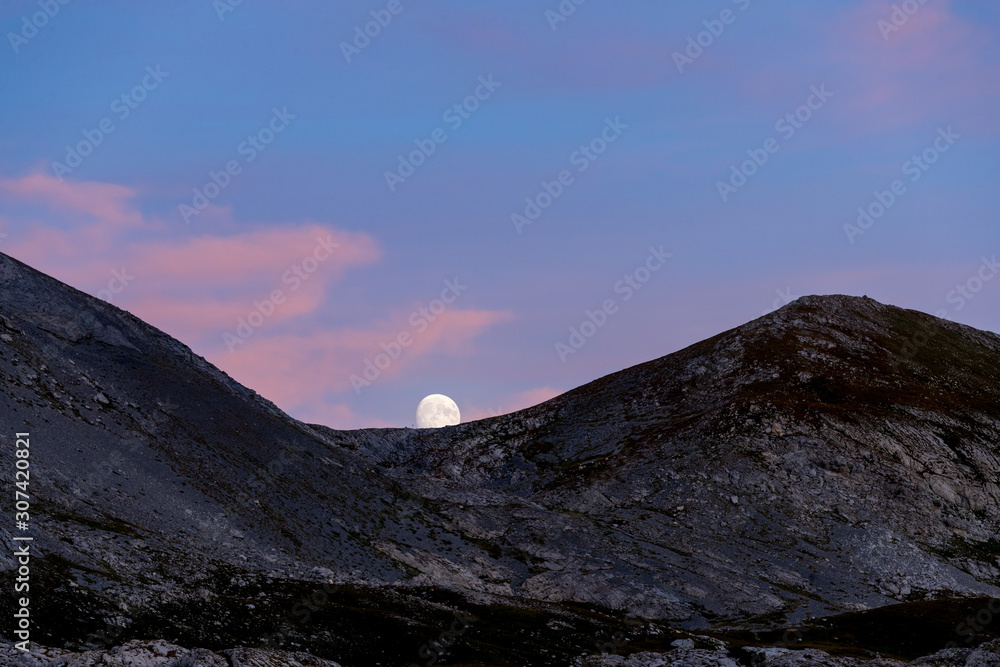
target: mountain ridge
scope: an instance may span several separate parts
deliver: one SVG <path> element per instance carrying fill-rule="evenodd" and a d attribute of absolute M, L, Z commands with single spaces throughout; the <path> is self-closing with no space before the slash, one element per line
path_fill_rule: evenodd
<path fill-rule="evenodd" d="M 1000 449 L 1000 407 L 994 390 L 1000 377 L 1000 336 L 859 296 L 803 297 L 781 309 L 663 357 L 612 373 L 526 410 L 440 429 L 367 429 L 340 431 L 295 420 L 167 335 L 135 317 L 0 254 L 0 407 L 3 451 L 13 448 L 12 434 L 27 425 L 39 441 L 34 526 L 45 613 L 77 615 L 47 636 L 54 646 L 83 647 L 98 628 L 114 627 L 122 641 L 153 631 L 157 639 L 197 641 L 215 650 L 258 645 L 265 626 L 292 626 L 282 643 L 367 665 L 359 652 L 392 649 L 294 625 L 289 609 L 260 612 L 257 635 L 239 629 L 237 607 L 262 596 L 293 600 L 298 591 L 321 586 L 334 610 L 369 605 L 368 618 L 415 642 L 447 613 L 539 615 L 577 629 L 547 642 L 585 653 L 588 634 L 634 633 L 630 650 L 656 646 L 675 632 L 728 627 L 755 628 L 936 598 L 1000 595 Z M 519 620 L 500 631 L 540 642 L 535 626 Z M 198 629 L 179 619 L 214 608 L 215 620 Z M 0 555 L 0 569 L 11 570 L 14 561 Z M 493 653 L 473 635 L 477 652 Z"/>

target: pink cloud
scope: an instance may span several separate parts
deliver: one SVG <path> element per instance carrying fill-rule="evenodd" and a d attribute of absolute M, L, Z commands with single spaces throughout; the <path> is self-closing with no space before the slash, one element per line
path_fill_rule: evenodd
<path fill-rule="evenodd" d="M 5 196 L 87 216 L 67 230 L 24 218 L 9 222 L 20 232 L 3 250 L 70 284 L 106 298 L 199 350 L 223 370 L 284 408 L 317 421 L 335 419 L 341 427 L 361 426 L 363 419 L 335 397 L 338 392 L 353 395 L 352 374 L 364 375 L 365 362 L 382 352 L 381 344 L 395 341 L 401 332 L 409 332 L 413 342 L 376 378 L 387 383 L 424 356 L 441 353 L 460 355 L 472 352 L 472 341 L 486 329 L 509 318 L 511 313 L 459 308 L 453 305 L 418 329 L 409 317 L 417 308 L 391 313 L 383 322 L 360 329 L 326 328 L 321 320 L 331 287 L 348 271 L 377 262 L 382 252 L 373 237 L 313 222 L 183 238 L 162 238 L 169 227 L 149 222 L 133 207 L 136 191 L 112 184 L 62 182 L 40 173 L 25 178 L 0 180 L 0 192 Z M 239 322 L 253 323 L 253 335 L 245 342 L 237 343 Z M 115 274 L 128 276 L 126 289 L 106 291 Z M 217 213 L 228 219 L 231 212 L 221 209 Z M 277 296 L 281 303 L 267 303 Z"/>
<path fill-rule="evenodd" d="M 178 242 L 148 241 L 114 245 L 94 238 L 85 228 L 67 232 L 41 227 L 16 240 L 7 251 L 34 266 L 97 296 L 117 272 L 133 277 L 128 288 L 114 303 L 186 342 L 193 343 L 208 335 L 235 328 L 238 317 L 245 317 L 255 309 L 255 303 L 266 303 L 277 289 L 283 302 L 275 306 L 268 325 L 316 312 L 325 300 L 328 288 L 349 269 L 373 263 L 381 255 L 375 240 L 365 235 L 345 232 L 315 224 L 252 232 L 225 237 L 204 237 Z M 339 246 L 328 251 L 331 242 Z"/>
<path fill-rule="evenodd" d="M 191 343 L 222 335 L 223 331 L 234 331 L 240 318 L 247 318 L 258 309 L 264 312 L 269 329 L 285 321 L 315 314 L 326 300 L 328 288 L 348 270 L 373 263 L 381 256 L 375 240 L 366 235 L 342 231 L 316 224 L 261 230 L 224 237 L 205 236 L 180 242 L 132 244 L 121 256 L 121 266 L 135 276 L 136 289 L 126 293 L 118 304 L 174 336 Z M 88 273 L 88 284 L 96 284 L 108 274 L 108 265 L 101 263 L 86 267 L 81 273 Z"/>
<path fill-rule="evenodd" d="M 944 117 L 957 124 L 968 123 L 992 133 L 997 129 L 995 114 L 989 112 L 1000 100 L 996 86 L 984 86 L 983 81 L 997 81 L 1000 70 L 993 60 L 982 55 L 995 39 L 988 29 L 954 15 L 947 0 L 924 4 L 903 22 L 898 11 L 893 24 L 893 15 L 900 3 L 887 0 L 867 0 L 846 15 L 837 30 L 832 31 L 835 40 L 830 45 L 830 60 L 848 65 L 849 87 L 841 89 L 847 105 L 866 131 L 877 132 Z"/>
<path fill-rule="evenodd" d="M 73 241 L 70 234 L 60 230 L 33 225 L 29 231 L 21 233 L 12 238 L 11 248 L 4 250 L 25 262 L 72 284 L 80 284 L 65 279 L 67 273 L 63 271 L 54 273 L 47 270 L 47 258 L 54 256 L 63 257 L 72 257 L 77 246 Z"/>
<path fill-rule="evenodd" d="M 114 184 L 95 182 L 78 182 L 64 181 L 40 172 L 18 179 L 0 180 L 0 190 L 10 197 L 43 203 L 54 209 L 86 214 L 98 220 L 114 226 L 124 226 L 140 224 L 143 218 L 129 201 L 136 197 L 136 192 L 130 188 Z"/>
<path fill-rule="evenodd" d="M 299 411 L 296 416 L 301 421 L 312 424 L 320 424 L 343 430 L 366 428 L 386 428 L 399 426 L 378 418 L 360 415 L 348 406 L 342 403 L 335 403 L 319 406 L 314 406 Z"/>
<path fill-rule="evenodd" d="M 264 275 L 271 275 L 275 278 L 303 263 L 322 268 L 323 275 L 337 277 L 349 268 L 370 263 L 378 259 L 379 251 L 374 240 L 366 235 L 334 230 L 317 223 L 291 228 L 271 228 L 228 237 L 202 236 L 183 243 L 165 246 L 155 245 L 138 248 L 135 262 L 141 264 L 143 272 L 151 275 L 168 276 L 185 284 L 211 284 L 215 286 L 243 285 Z"/>
<path fill-rule="evenodd" d="M 466 407 L 462 412 L 463 423 L 514 412 L 534 406 L 560 395 L 565 392 L 546 386 L 518 393 L 503 400 L 501 404 L 495 407 L 486 409 L 475 406 Z"/>
<path fill-rule="evenodd" d="M 488 328 L 511 317 L 508 312 L 448 309 L 421 331 L 404 318 L 367 330 L 324 330 L 309 334 L 265 333 L 259 331 L 232 352 L 225 351 L 220 335 L 219 350 L 207 358 L 238 381 L 261 392 L 267 387 L 267 397 L 286 410 L 316 410 L 323 400 L 317 398 L 327 391 L 340 392 L 353 391 L 351 375 L 364 378 L 366 362 L 383 352 L 382 343 L 390 344 L 403 332 L 410 334 L 412 341 L 385 369 L 379 369 L 379 374 L 364 391 L 401 374 L 419 358 L 444 350 L 453 355 L 471 352 L 470 342 Z"/>
<path fill-rule="evenodd" d="M 192 238 L 165 241 L 149 237 L 131 242 L 124 234 L 134 226 L 156 231 L 131 204 L 136 192 L 115 184 L 63 182 L 44 174 L 34 174 L 23 178 L 0 180 L 0 191 L 9 197 L 40 203 L 59 210 L 86 214 L 90 218 L 65 231 L 34 221 L 29 226 L 22 220 L 21 231 L 5 250 L 45 272 L 98 296 L 116 272 L 134 277 L 128 289 L 114 299 L 116 304 L 189 343 L 235 326 L 238 318 L 250 314 L 256 302 L 263 302 L 280 289 L 284 302 L 274 309 L 270 324 L 313 313 L 324 303 L 327 287 L 350 269 L 376 262 L 381 254 L 375 239 L 363 234 L 347 232 L 316 223 L 267 228 L 223 236 L 205 234 Z"/>
<path fill-rule="evenodd" d="M 270 300 L 271 290 L 252 295 L 245 290 L 226 297 L 217 296 L 210 293 L 194 294 L 187 297 L 176 294 L 149 294 L 154 290 L 145 290 L 125 295 L 119 305 L 138 317 L 177 338 L 192 344 L 207 340 L 214 342 L 213 336 L 221 337 L 224 332 L 233 332 L 237 326 L 240 318 L 244 319 L 257 310 L 256 302 L 271 313 L 267 318 L 267 325 L 272 327 L 283 322 L 315 313 L 326 299 L 325 288 L 318 282 L 295 293 L 282 288 L 284 301 L 272 308 L 265 303 Z M 149 280 L 149 274 L 137 273 L 136 280 Z"/>
<path fill-rule="evenodd" d="M 5 200 L 31 203 L 59 214 L 59 219 L 76 225 L 67 230 L 60 230 L 35 220 L 17 220 L 19 232 L 11 246 L 19 258 L 60 279 L 73 284 L 79 284 L 81 265 L 89 262 L 93 257 L 112 251 L 120 245 L 120 236 L 126 231 L 149 225 L 131 201 L 137 197 L 137 192 L 127 187 L 106 183 L 61 181 L 44 173 L 36 173 L 20 178 L 0 180 L 0 195 Z"/>

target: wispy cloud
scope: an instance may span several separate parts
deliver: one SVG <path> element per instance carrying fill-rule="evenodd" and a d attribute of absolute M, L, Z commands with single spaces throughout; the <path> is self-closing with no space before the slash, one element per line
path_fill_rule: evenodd
<path fill-rule="evenodd" d="M 131 276 L 128 288 L 115 303 L 189 344 L 233 377 L 296 414 L 342 416 L 353 426 L 358 418 L 337 394 L 351 391 L 350 375 L 359 371 L 363 360 L 380 352 L 380 343 L 392 340 L 409 326 L 402 307 L 366 327 L 335 326 L 328 319 L 331 294 L 349 271 L 379 263 L 383 252 L 371 235 L 343 230 L 322 222 L 281 223 L 223 235 L 207 234 L 177 238 L 164 234 L 164 224 L 143 218 L 136 207 L 137 192 L 115 184 L 62 182 L 40 173 L 22 178 L 0 180 L 0 190 L 6 197 L 35 204 L 31 226 L 10 220 L 21 232 L 2 250 L 83 290 L 97 294 L 115 269 Z M 406 369 L 423 356 L 437 353 L 464 354 L 478 334 L 510 317 L 510 313 L 455 307 L 430 322 L 379 381 L 405 376 Z M 46 213 L 83 215 L 84 219 L 68 229 L 46 222 Z M 253 335 L 238 336 L 241 321 Z M 226 343 L 227 333 L 238 339 L 236 345 Z M 148 230 L 137 238 L 135 228 Z"/>
<path fill-rule="evenodd" d="M 896 31 L 886 33 L 885 28 L 901 4 L 883 0 L 867 0 L 845 14 L 830 36 L 829 59 L 834 66 L 845 67 L 852 85 L 845 89 L 846 106 L 855 113 L 859 129 L 872 133 L 907 128 L 937 120 L 966 121 L 967 130 L 973 122 L 978 129 L 993 134 L 1000 128 L 995 111 L 1000 100 L 1000 89 L 986 83 L 1000 79 L 1000 69 L 995 60 L 983 57 L 983 49 L 992 48 L 996 35 L 986 27 L 979 26 L 957 15 L 947 0 L 928 2 L 901 23 Z"/>
<path fill-rule="evenodd" d="M 544 386 L 520 392 L 505 398 L 492 407 L 469 406 L 462 410 L 462 422 L 472 421 L 514 412 L 534 406 L 560 395 L 564 392 L 548 386 Z"/>
<path fill-rule="evenodd" d="M 8 197 L 43 204 L 54 210 L 85 214 L 106 225 L 118 226 L 137 225 L 142 223 L 142 217 L 131 202 L 137 195 L 136 191 L 124 186 L 106 183 L 92 182 L 75 183 L 58 179 L 41 172 L 16 179 L 0 180 L 0 190 Z"/>

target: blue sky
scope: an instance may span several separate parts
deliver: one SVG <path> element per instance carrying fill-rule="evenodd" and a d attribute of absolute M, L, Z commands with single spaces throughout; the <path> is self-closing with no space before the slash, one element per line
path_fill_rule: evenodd
<path fill-rule="evenodd" d="M 791 297 L 817 293 L 859 294 L 1000 332 L 1000 285 L 989 262 L 997 252 L 1000 11 L 993 2 L 931 0 L 894 3 L 872 0 L 809 3 L 747 1 L 584 3 L 558 21 L 559 2 L 477 2 L 391 3 L 245 2 L 219 14 L 222 0 L 164 4 L 0 1 L 0 81 L 6 102 L 0 116 L 0 250 L 154 323 L 299 418 L 343 428 L 411 424 L 418 399 L 431 392 L 451 395 L 468 419 L 521 408 L 611 372 L 673 351 L 754 318 Z M 567 171 L 572 179 L 536 220 L 518 230 L 511 218 Z M 670 255 L 628 299 L 616 286 L 661 246 Z M 351 380 L 403 333 L 413 338 L 367 385 Z M 610 298 L 615 310 L 572 354 L 558 349 Z M 435 151 L 391 190 L 385 173 L 428 140 Z M 114 126 L 70 172 L 54 166 L 100 128 L 103 120 Z M 243 339 L 237 328 L 277 290 L 285 298 Z M 343 47 L 374 18 L 392 19 L 347 60 Z M 433 321 L 419 314 L 455 279 L 464 287 Z M 851 231 L 860 207 L 878 212 L 898 179 L 903 190 L 867 229 Z M 183 215 L 214 174 L 225 183 L 197 214 Z M 282 277 L 316 251 L 324 257 L 298 286 Z M 934 159 L 915 181 L 903 164 L 924 154 Z M 614 135 L 601 154 L 581 159 L 580 148 Z M 722 195 L 734 167 L 752 174 Z M 460 126 L 445 112 L 469 101 Z M 776 124 L 792 113 L 794 134 Z"/>

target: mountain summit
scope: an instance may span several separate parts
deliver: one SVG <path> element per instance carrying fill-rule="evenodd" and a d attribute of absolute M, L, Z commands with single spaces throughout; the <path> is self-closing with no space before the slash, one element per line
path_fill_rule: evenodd
<path fill-rule="evenodd" d="M 445 428 L 339 431 L 295 420 L 176 341 L 131 315 L 0 254 L 0 440 L 6 460 L 13 460 L 15 432 L 31 433 L 33 640 L 75 651 L 152 638 L 211 649 L 307 651 L 348 666 L 427 661 L 422 652 L 449 627 L 466 627 L 447 646 L 449 655 L 468 664 L 555 665 L 611 647 L 617 652 L 665 651 L 691 633 L 757 632 L 814 619 L 1000 596 L 1000 398 L 1000 336 L 856 296 L 813 296 L 675 353 L 610 375 L 520 412 Z M 5 551 L 0 568 L 13 571 L 17 562 Z M 0 524 L 0 535 L 11 545 L 12 531 Z"/>

